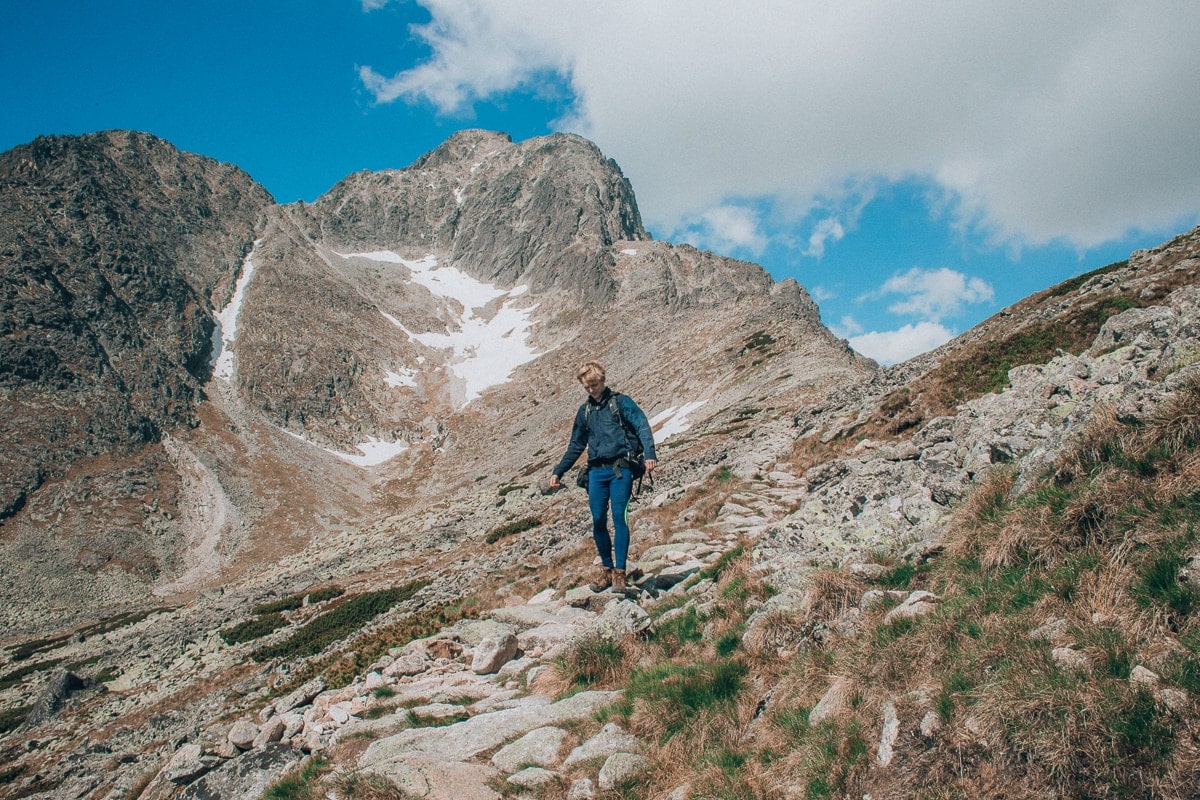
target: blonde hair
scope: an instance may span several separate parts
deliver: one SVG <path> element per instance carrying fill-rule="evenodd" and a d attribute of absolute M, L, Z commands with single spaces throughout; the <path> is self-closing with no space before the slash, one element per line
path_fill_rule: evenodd
<path fill-rule="evenodd" d="M 576 372 L 576 378 L 582 383 L 589 378 L 604 381 L 606 380 L 606 373 L 604 368 L 599 362 L 593 361 L 588 361 L 581 365 Z"/>

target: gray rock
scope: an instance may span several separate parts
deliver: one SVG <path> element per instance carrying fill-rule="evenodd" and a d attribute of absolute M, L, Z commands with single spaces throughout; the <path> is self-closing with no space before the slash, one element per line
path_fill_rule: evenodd
<path fill-rule="evenodd" d="M 887 624 L 900 619 L 914 618 L 928 614 L 935 610 L 937 604 L 941 598 L 930 592 L 921 590 L 913 592 L 898 606 L 890 610 L 885 616 L 883 622 Z"/>
<path fill-rule="evenodd" d="M 493 619 L 468 619 L 442 630 L 439 635 L 440 638 L 451 638 L 473 648 L 477 647 L 485 641 L 502 639 L 515 632 L 512 625 L 500 622 Z M 553 613 L 558 608 L 551 607 L 548 603 L 541 606 L 549 613 Z"/>
<path fill-rule="evenodd" d="M 809 713 L 808 720 L 811 725 L 815 725 L 840 713 L 849 701 L 854 684 L 846 677 L 837 677 L 826 692 Z"/>
<path fill-rule="evenodd" d="M 461 717 L 468 712 L 463 706 L 449 703 L 430 703 L 411 708 L 410 712 L 415 719 L 427 722 L 441 722 Z"/>
<path fill-rule="evenodd" d="M 631 781 L 646 767 L 647 761 L 645 757 L 633 753 L 619 752 L 612 754 L 605 762 L 598 773 L 598 785 L 601 790 L 610 791 L 622 787 L 626 782 Z"/>
<path fill-rule="evenodd" d="M 510 631 L 506 631 L 496 636 L 489 636 L 480 641 L 474 650 L 471 668 L 473 672 L 480 675 L 496 673 L 504 665 L 513 659 L 518 650 L 518 638 Z"/>
<path fill-rule="evenodd" d="M 429 662 L 423 653 L 409 652 L 395 658 L 391 663 L 383 669 L 383 675 L 392 677 L 411 676 L 423 673 L 429 667 Z"/>
<path fill-rule="evenodd" d="M 280 714 L 309 704 L 328 687 L 326 683 L 322 678 L 316 678 L 306 683 L 275 703 L 275 711 Z"/>
<path fill-rule="evenodd" d="M 596 787 L 594 782 L 591 778 L 583 777 L 573 781 L 568 791 L 567 800 L 593 800 L 596 795 Z"/>
<path fill-rule="evenodd" d="M 493 755 L 492 762 L 497 768 L 509 773 L 513 773 L 528 765 L 543 767 L 554 767 L 561 762 L 560 752 L 569 734 L 561 728 L 549 726 L 533 730 L 502 748 Z"/>
<path fill-rule="evenodd" d="M 1156 687 L 1159 681 L 1159 675 L 1141 665 L 1135 665 L 1131 671 L 1129 679 L 1131 685 L 1152 688 Z"/>
<path fill-rule="evenodd" d="M 539 767 L 528 767 L 509 776 L 507 782 L 512 785 L 527 789 L 536 789 L 554 781 L 557 777 L 555 772 Z"/>
<path fill-rule="evenodd" d="M 57 712 L 70 695 L 84 687 L 84 682 L 77 676 L 64 668 L 56 668 L 51 673 L 45 686 L 39 695 L 27 717 L 24 726 L 28 728 L 39 725 L 51 719 Z"/>
<path fill-rule="evenodd" d="M 303 754 L 288 745 L 273 743 L 260 750 L 249 752 L 235 759 L 230 760 L 188 785 L 179 797 L 183 800 L 258 800 L 270 786 L 278 780 L 288 768 L 300 762 Z"/>
<path fill-rule="evenodd" d="M 1062 618 L 1055 618 L 1044 623 L 1029 633 L 1030 638 L 1043 640 L 1048 642 L 1055 643 L 1062 641 L 1067 634 L 1069 624 L 1067 620 Z"/>
<path fill-rule="evenodd" d="M 387 738 L 373 742 L 359 759 L 360 766 L 367 767 L 393 759 L 405 753 L 418 752 L 446 760 L 465 761 L 485 752 L 499 747 L 536 728 L 590 717 L 599 709 L 614 702 L 620 693 L 599 691 L 585 691 L 556 702 L 548 703 L 533 696 L 522 705 L 472 717 L 452 726 L 406 730 Z"/>
<path fill-rule="evenodd" d="M 285 720 L 279 716 L 273 716 L 260 726 L 259 731 L 253 742 L 252 747 L 257 748 L 261 748 L 267 744 L 280 741 L 283 737 L 286 726 Z"/>
<path fill-rule="evenodd" d="M 618 600 L 608 604 L 598 618 L 587 627 L 587 634 L 599 636 L 606 639 L 619 640 L 627 635 L 640 633 L 650 627 L 651 621 L 649 614 L 636 603 L 629 600 Z"/>
<path fill-rule="evenodd" d="M 562 770 L 568 770 L 577 765 L 595 759 L 606 759 L 617 752 L 636 753 L 642 749 L 637 737 L 626 733 L 616 723 L 608 723 L 594 736 L 572 750 L 562 764 Z"/>
<path fill-rule="evenodd" d="M 253 746 L 259 732 L 258 726 L 248 719 L 243 718 L 236 721 L 231 728 L 227 735 L 228 741 L 241 750 L 248 750 Z"/>
<path fill-rule="evenodd" d="M 882 726 L 880 738 L 875 760 L 877 765 L 881 767 L 886 767 L 890 765 L 894 756 L 894 746 L 899 733 L 900 724 L 896 709 L 893 703 L 888 701 L 883 703 L 882 710 Z"/>
<path fill-rule="evenodd" d="M 199 744 L 184 744 L 174 753 L 160 774 L 162 779 L 178 785 L 188 784 L 209 771 L 220 762 L 220 758 L 210 757 L 205 757 Z"/>
<path fill-rule="evenodd" d="M 1053 661 L 1060 669 L 1077 670 L 1087 669 L 1089 665 L 1089 660 L 1086 654 L 1069 647 L 1057 647 L 1052 650 L 1051 655 Z"/>

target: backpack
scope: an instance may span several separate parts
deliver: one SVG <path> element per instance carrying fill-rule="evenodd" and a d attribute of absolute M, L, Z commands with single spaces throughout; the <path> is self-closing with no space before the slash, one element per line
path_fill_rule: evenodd
<path fill-rule="evenodd" d="M 644 455 L 641 449 L 641 443 L 637 433 L 621 414 L 620 407 L 618 400 L 620 396 L 619 392 L 611 391 L 606 405 L 625 433 L 627 442 L 631 439 L 637 443 L 637 451 L 630 450 L 616 462 L 614 466 L 629 469 L 633 479 L 639 483 L 635 494 L 640 494 L 642 479 L 646 472 Z M 586 489 L 587 485 L 587 467 L 585 464 L 581 469 L 576 481 L 579 486 Z M 592 403 L 586 403 L 585 408 L 585 425 L 593 411 Z"/>

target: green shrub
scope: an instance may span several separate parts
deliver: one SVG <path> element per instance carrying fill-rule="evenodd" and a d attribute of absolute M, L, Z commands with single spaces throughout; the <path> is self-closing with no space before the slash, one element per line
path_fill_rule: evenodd
<path fill-rule="evenodd" d="M 505 537 L 521 533 L 528 530 L 538 527 L 542 524 L 540 519 L 536 517 L 526 517 L 506 524 L 498 527 L 489 532 L 485 538 L 486 543 L 491 544 Z"/>
<path fill-rule="evenodd" d="M 1155 554 L 1139 571 L 1138 578 L 1134 586 L 1134 593 L 1145 606 L 1155 602 L 1162 605 L 1178 616 L 1187 617 L 1196 607 L 1196 593 L 1190 586 L 1179 580 L 1179 572 L 1187 562 L 1187 558 L 1179 551 L 1167 550 Z"/>
<path fill-rule="evenodd" d="M 555 663 L 559 675 L 573 687 L 583 688 L 610 681 L 622 672 L 625 654 L 619 643 L 602 636 L 590 636 L 579 639 L 556 658 Z"/>
<path fill-rule="evenodd" d="M 25 665 L 1 676 L 0 677 L 0 691 L 10 688 L 22 682 L 28 675 L 51 669 L 64 661 L 65 659 L 59 658 Z"/>
<path fill-rule="evenodd" d="M 650 636 L 651 641 L 659 645 L 662 650 L 669 653 L 676 652 L 681 647 L 686 644 L 698 642 L 702 639 L 702 621 L 699 614 L 694 606 L 690 606 L 683 612 L 662 623 L 656 623 Z"/>
<path fill-rule="evenodd" d="M 322 775 L 331 768 L 330 762 L 318 755 L 314 755 L 299 772 L 283 778 L 266 789 L 262 796 L 264 800 L 315 800 L 325 795 L 316 787 Z"/>
<path fill-rule="evenodd" d="M 722 554 L 713 564 L 699 572 L 700 578 L 705 579 L 718 580 L 722 573 L 735 562 L 744 556 L 745 552 L 744 546 L 739 544 L 738 546 Z"/>
<path fill-rule="evenodd" d="M 352 635 L 376 617 L 399 603 L 410 599 L 421 589 L 428 585 L 428 581 L 416 581 L 401 587 L 356 595 L 329 611 L 315 618 L 282 642 L 259 649 L 252 654 L 253 659 L 260 662 L 275 658 L 290 658 L 315 655 L 334 642 Z"/>
<path fill-rule="evenodd" d="M 764 349 L 775 343 L 776 339 L 762 329 L 755 332 L 746 338 L 742 352 Z"/>
<path fill-rule="evenodd" d="M 0 737 L 18 728 L 25 721 L 34 706 L 23 706 L 9 709 L 0 710 Z"/>
<path fill-rule="evenodd" d="M 263 637 L 288 624 L 281 614 L 277 613 L 266 614 L 219 631 L 220 638 L 229 646 Z"/>
<path fill-rule="evenodd" d="M 629 679 L 624 697 L 618 704 L 618 711 L 627 716 L 632 713 L 633 704 L 640 699 L 649 704 L 664 723 L 667 738 L 678 732 L 685 721 L 698 713 L 731 703 L 744 686 L 748 666 L 740 660 L 720 660 L 712 663 L 660 664 L 635 671 Z"/>
<path fill-rule="evenodd" d="M 1118 707 L 1111 724 L 1122 759 L 1140 766 L 1150 766 L 1161 764 L 1169 757 L 1175 746 L 1175 733 L 1169 713 L 1159 711 L 1152 692 L 1143 688 L 1134 693 L 1132 698 Z"/>
<path fill-rule="evenodd" d="M 315 604 L 339 597 L 344 594 L 344 590 L 336 586 L 329 586 L 309 592 L 300 592 L 271 602 L 258 605 L 252 609 L 252 613 L 260 615 L 296 610 L 303 606 L 306 596 L 310 604 Z"/>

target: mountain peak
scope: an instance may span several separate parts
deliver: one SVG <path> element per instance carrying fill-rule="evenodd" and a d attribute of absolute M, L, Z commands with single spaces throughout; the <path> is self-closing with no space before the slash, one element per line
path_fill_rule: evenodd
<path fill-rule="evenodd" d="M 435 149 L 417 159 L 409 168 L 413 170 L 429 169 L 472 160 L 476 161 L 493 152 L 512 146 L 514 141 L 508 134 L 480 129 L 470 129 L 457 132 Z"/>

